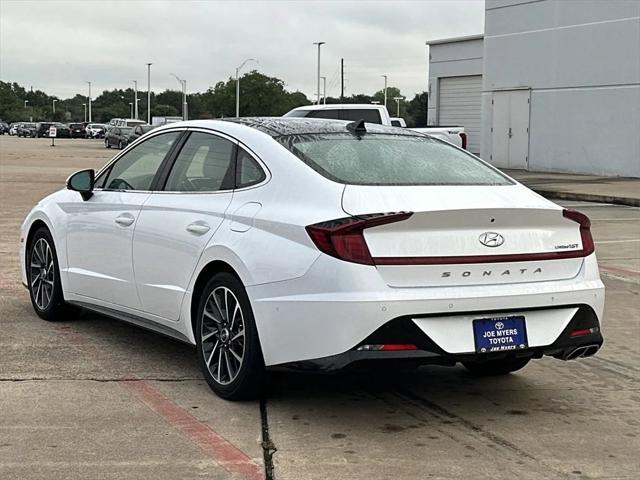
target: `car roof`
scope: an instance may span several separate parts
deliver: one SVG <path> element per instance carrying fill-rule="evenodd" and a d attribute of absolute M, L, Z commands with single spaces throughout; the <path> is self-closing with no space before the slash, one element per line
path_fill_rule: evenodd
<path fill-rule="evenodd" d="M 312 105 L 303 106 L 292 109 L 292 110 L 319 110 L 342 109 L 369 109 L 376 110 L 384 107 L 383 105 L 369 104 L 314 104 Z"/>
<path fill-rule="evenodd" d="M 240 118 L 228 118 L 223 120 L 247 126 L 255 129 L 274 137 L 289 135 L 340 133 L 344 133 L 348 132 L 346 127 L 351 121 L 308 118 L 284 117 L 244 117 Z M 374 133 L 385 133 L 397 135 L 416 136 L 425 136 L 417 132 L 401 130 L 396 127 L 388 127 L 373 123 L 365 123 L 367 132 Z"/>

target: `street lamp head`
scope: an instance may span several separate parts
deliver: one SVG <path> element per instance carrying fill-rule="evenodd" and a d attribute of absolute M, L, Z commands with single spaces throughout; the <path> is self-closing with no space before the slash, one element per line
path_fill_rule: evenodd
<path fill-rule="evenodd" d="M 325 44 L 327 42 L 321 41 L 323 42 L 315 42 L 312 44 L 320 46 Z"/>

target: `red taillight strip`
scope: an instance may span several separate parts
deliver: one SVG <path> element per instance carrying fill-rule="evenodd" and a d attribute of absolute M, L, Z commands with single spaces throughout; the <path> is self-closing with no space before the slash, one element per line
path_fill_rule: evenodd
<path fill-rule="evenodd" d="M 306 231 L 318 249 L 326 254 L 347 261 L 367 265 L 374 265 L 373 260 L 363 235 L 363 229 L 398 222 L 408 218 L 413 214 L 410 212 L 374 214 L 343 218 L 307 226 Z"/>
<path fill-rule="evenodd" d="M 409 257 L 374 257 L 373 262 L 377 265 L 422 265 L 465 264 L 518 262 L 540 261 L 586 257 L 594 252 L 594 243 L 590 231 L 590 222 L 587 216 L 579 212 L 572 210 L 566 209 L 562 211 L 564 217 L 580 224 L 580 230 L 582 245 L 582 249 L 569 251 L 555 252 L 526 253 L 522 254 L 505 254 L 462 256 L 431 256 Z"/>

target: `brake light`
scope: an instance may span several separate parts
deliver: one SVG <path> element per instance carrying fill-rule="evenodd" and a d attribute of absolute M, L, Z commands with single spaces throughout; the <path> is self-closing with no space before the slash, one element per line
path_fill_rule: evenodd
<path fill-rule="evenodd" d="M 569 209 L 563 209 L 563 215 L 564 217 L 573 221 L 580 225 L 580 231 L 582 246 L 581 256 L 587 256 L 594 252 L 595 248 L 593 238 L 590 231 L 591 222 L 587 216 L 577 211 Z"/>
<path fill-rule="evenodd" d="M 467 134 L 464 132 L 460 132 L 459 135 L 461 139 L 462 147 L 464 149 L 468 148 L 467 147 Z"/>
<path fill-rule="evenodd" d="M 372 258 L 363 234 L 364 229 L 377 226 L 403 221 L 411 216 L 412 212 L 400 212 L 398 213 L 386 213 L 363 215 L 338 219 L 307 226 L 306 230 L 311 239 L 319 250 L 326 254 L 342 260 L 365 265 L 375 265 Z"/>

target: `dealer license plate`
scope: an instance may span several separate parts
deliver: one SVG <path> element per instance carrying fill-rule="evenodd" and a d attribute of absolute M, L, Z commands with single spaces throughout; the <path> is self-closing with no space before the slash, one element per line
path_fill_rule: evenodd
<path fill-rule="evenodd" d="M 478 353 L 484 353 L 509 350 L 523 349 L 527 347 L 527 339 L 525 321 L 525 316 L 509 316 L 505 317 L 501 317 L 478 319 L 474 320 L 473 323 L 476 351 Z"/>

